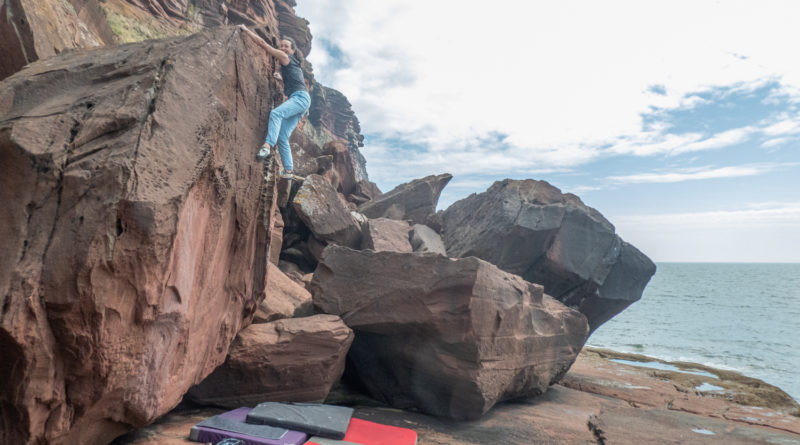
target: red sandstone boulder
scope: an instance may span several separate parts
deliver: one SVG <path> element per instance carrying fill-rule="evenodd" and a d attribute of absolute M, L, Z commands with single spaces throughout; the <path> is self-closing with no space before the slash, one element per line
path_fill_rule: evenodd
<path fill-rule="evenodd" d="M 449 259 L 440 255 L 386 252 L 358 251 L 338 246 L 329 246 L 324 252 L 311 284 L 315 307 L 324 312 L 338 315 L 357 333 L 349 357 L 348 368 L 373 397 L 399 408 L 417 408 L 427 413 L 459 419 L 475 419 L 485 413 L 498 401 L 543 393 L 566 372 L 587 338 L 589 332 L 585 317 L 542 293 L 541 286 L 527 282 L 477 258 Z"/>
<path fill-rule="evenodd" d="M 407 222 L 382 218 L 368 220 L 363 227 L 361 248 L 379 251 L 412 252 L 412 247 L 409 241 L 409 233 L 410 227 Z"/>
<path fill-rule="evenodd" d="M 448 254 L 453 257 L 477 256 L 529 281 L 542 284 L 546 293 L 572 307 L 578 308 L 587 318 L 593 330 L 640 298 L 645 286 L 655 271 L 655 265 L 641 252 L 614 233 L 614 227 L 595 209 L 585 206 L 576 195 L 562 194 L 560 190 L 543 181 L 525 180 L 507 180 L 495 182 L 485 193 L 472 195 L 453 204 L 442 213 L 443 237 Z"/>
<path fill-rule="evenodd" d="M 309 316 L 313 314 L 312 297 L 309 291 L 286 275 L 278 267 L 271 263 L 268 265 L 267 282 L 264 300 L 259 303 L 252 323 L 261 323 L 273 321 L 278 319 Z"/>
<path fill-rule="evenodd" d="M 438 226 L 436 215 L 436 208 L 441 191 L 452 178 L 451 174 L 442 174 L 437 176 L 430 176 L 403 184 L 388 192 L 379 196 L 374 199 L 359 206 L 359 212 L 370 218 L 386 218 L 400 220 L 406 220 L 412 223 L 426 224 L 430 226 Z"/>
<path fill-rule="evenodd" d="M 361 226 L 340 196 L 324 178 L 318 175 L 310 175 L 305 180 L 293 199 L 292 206 L 299 217 L 317 239 L 323 242 L 353 247 L 359 247 L 361 240 Z"/>
<path fill-rule="evenodd" d="M 344 370 L 346 356 L 353 339 L 353 332 L 337 316 L 322 314 L 304 318 L 285 319 L 263 324 L 254 324 L 241 331 L 232 344 L 227 360 L 200 384 L 192 388 L 187 395 L 196 402 L 231 408 L 254 405 L 266 401 L 319 402 L 324 400 L 333 384 L 338 381 Z"/>
<path fill-rule="evenodd" d="M 0 349 L 3 353 L 0 375 L 0 443 L 106 443 L 131 427 L 146 425 L 178 404 L 186 391 L 224 361 L 231 340 L 248 321 L 262 297 L 272 224 L 266 216 L 274 207 L 263 199 L 274 195 L 274 173 L 255 161 L 253 154 L 261 142 L 273 89 L 271 70 L 259 49 L 233 29 L 222 29 L 193 36 L 65 55 L 36 63 L 0 83 L 0 201 L 5 206 L 0 221 L 0 294 L 5 299 L 0 319 Z"/>

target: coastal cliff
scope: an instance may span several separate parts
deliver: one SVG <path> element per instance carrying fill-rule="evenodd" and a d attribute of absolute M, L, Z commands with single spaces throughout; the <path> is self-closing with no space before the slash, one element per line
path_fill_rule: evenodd
<path fill-rule="evenodd" d="M 183 403 L 231 407 L 263 401 L 334 401 L 340 387 L 356 385 L 370 404 L 401 409 L 388 416 L 363 406 L 360 413 L 394 423 L 410 418 L 433 444 L 469 421 L 553 416 L 592 399 L 594 408 L 558 425 L 579 440 L 618 437 L 617 422 L 642 416 L 636 405 L 661 406 L 639 393 L 624 403 L 606 402 L 601 376 L 584 374 L 599 363 L 578 355 L 591 332 L 639 298 L 656 267 L 640 250 L 622 240 L 601 213 L 544 181 L 502 181 L 437 213 L 438 196 L 453 176 L 445 174 L 420 178 L 383 193 L 368 179 L 359 122 L 343 94 L 317 83 L 306 57 L 313 44 L 307 21 L 296 16 L 290 0 L 107 0 L 44 1 L 10 0 L 0 6 L 0 32 L 6 53 L 0 86 L 0 200 L 7 209 L 0 226 L 0 296 L 0 346 L 5 354 L 0 370 L 0 443 L 107 443 L 133 429 L 147 427 Z M 273 45 L 282 34 L 296 39 L 313 106 L 290 140 L 300 181 L 280 179 L 275 158 L 258 163 L 253 155 L 264 140 L 268 112 L 283 100 L 280 83 L 270 75 L 277 66 L 232 24 L 246 24 Z M 731 408 L 697 409 L 698 415 L 751 424 L 744 416 L 722 415 Z M 800 432 L 788 414 L 798 407 L 791 401 L 778 412 L 790 424 L 778 434 Z M 665 409 L 691 411 L 702 399 L 689 397 Z M 548 426 L 541 426 L 524 437 L 549 437 Z M 483 443 L 457 434 L 444 442 Z M 765 420 L 757 428 L 781 429 Z M 136 432 L 122 443 L 139 440 Z M 553 411 L 535 411 L 544 403 Z"/>

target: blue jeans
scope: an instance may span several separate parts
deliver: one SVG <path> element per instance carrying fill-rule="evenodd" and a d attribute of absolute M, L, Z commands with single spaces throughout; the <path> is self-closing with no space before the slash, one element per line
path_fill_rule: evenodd
<path fill-rule="evenodd" d="M 284 170 L 293 170 L 293 165 L 291 151 L 289 143 L 289 138 L 292 132 L 304 114 L 310 108 L 310 97 L 307 92 L 302 90 L 292 93 L 286 101 L 271 111 L 269 116 L 268 131 L 265 143 L 271 146 L 277 144 L 284 168 Z"/>

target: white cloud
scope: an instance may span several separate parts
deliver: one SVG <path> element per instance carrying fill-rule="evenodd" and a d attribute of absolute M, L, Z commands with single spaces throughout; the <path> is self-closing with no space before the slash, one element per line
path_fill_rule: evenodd
<path fill-rule="evenodd" d="M 760 175 L 784 168 L 795 166 L 800 164 L 796 163 L 775 164 L 770 163 L 720 167 L 715 168 L 707 167 L 684 169 L 678 171 L 651 173 L 646 173 L 618 176 L 612 176 L 607 179 L 618 184 L 663 183 L 684 182 L 682 181 L 740 177 Z"/>
<path fill-rule="evenodd" d="M 668 226 L 672 227 L 679 226 L 684 227 L 688 226 L 718 228 L 722 226 L 741 225 L 759 225 L 763 226 L 786 225 L 800 227 L 800 201 L 796 202 L 772 202 L 748 204 L 739 209 L 733 209 L 717 211 L 620 216 L 615 218 L 615 224 L 622 225 Z"/>
<path fill-rule="evenodd" d="M 693 108 L 706 99 L 688 94 L 718 86 L 748 86 L 764 84 L 765 79 L 780 79 L 786 91 L 795 93 L 800 85 L 800 59 L 786 56 L 786 43 L 800 40 L 800 29 L 791 18 L 800 15 L 800 3 L 771 1 L 725 5 L 710 1 L 677 1 L 662 5 L 636 1 L 590 2 L 513 2 L 489 8 L 485 2 L 400 0 L 334 2 L 330 0 L 302 0 L 297 12 L 310 20 L 313 34 L 330 40 L 346 54 L 350 65 L 332 73 L 317 73 L 323 82 L 347 94 L 366 132 L 402 138 L 440 151 L 455 152 L 495 131 L 506 135 L 508 144 L 520 149 L 499 154 L 508 161 L 534 160 L 537 164 L 577 165 L 596 159 L 598 147 L 625 136 L 624 144 L 609 151 L 644 155 L 713 149 L 748 139 L 749 131 L 743 129 L 708 137 L 701 135 L 664 136 L 662 132 L 641 133 L 641 116 L 654 108 L 675 109 Z M 662 85 L 664 94 L 653 93 L 651 86 Z M 369 160 L 372 156 L 369 145 L 364 152 Z M 319 62 L 332 66 L 323 56 Z M 315 48 L 310 58 L 316 64 Z"/>

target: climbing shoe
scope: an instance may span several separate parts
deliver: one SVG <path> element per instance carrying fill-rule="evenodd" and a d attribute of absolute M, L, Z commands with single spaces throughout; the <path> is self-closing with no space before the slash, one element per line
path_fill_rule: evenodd
<path fill-rule="evenodd" d="M 270 146 L 265 144 L 261 147 L 256 156 L 256 159 L 261 161 L 266 160 L 271 156 Z"/>
<path fill-rule="evenodd" d="M 283 179 L 295 180 L 299 181 L 303 181 L 305 178 L 301 176 L 296 175 L 291 171 L 285 171 L 281 172 L 280 177 Z"/>

